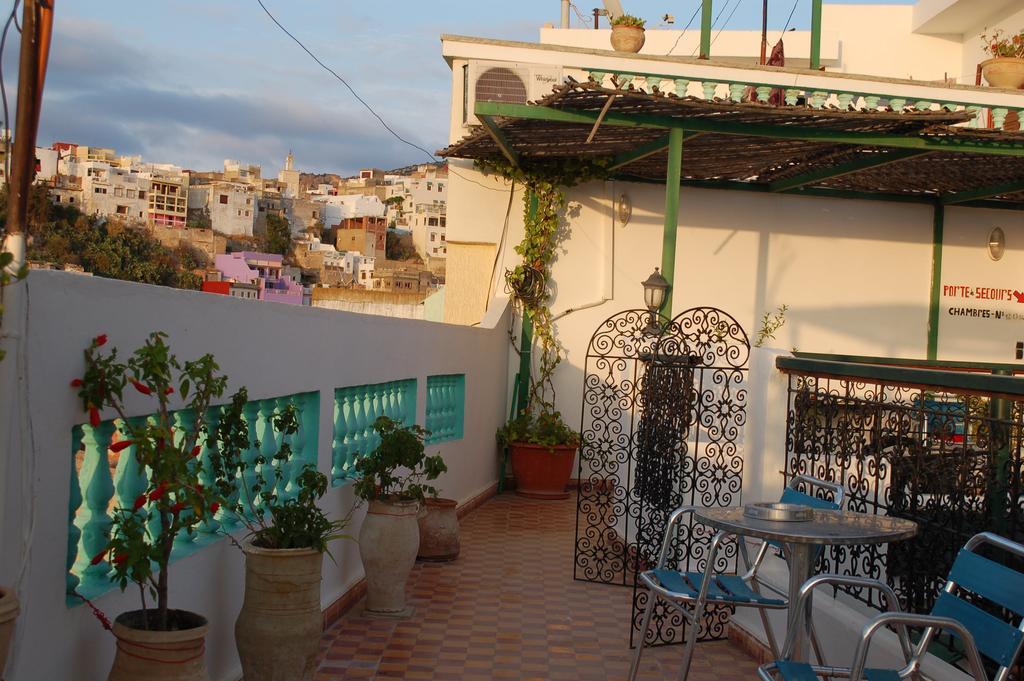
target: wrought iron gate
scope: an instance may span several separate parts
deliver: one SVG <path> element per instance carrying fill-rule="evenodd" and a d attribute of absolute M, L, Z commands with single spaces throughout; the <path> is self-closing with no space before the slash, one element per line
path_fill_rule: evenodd
<path fill-rule="evenodd" d="M 749 340 L 736 320 L 718 308 L 700 307 L 686 310 L 672 320 L 659 318 L 660 333 L 652 329 L 648 310 L 625 310 L 605 320 L 592 335 L 586 358 L 582 403 L 580 460 L 574 579 L 634 587 L 631 644 L 649 594 L 636 586 L 636 575 L 656 564 L 668 515 L 679 505 L 724 506 L 740 504 L 743 461 L 739 447 L 746 415 Z M 703 570 L 711 532 L 703 526 L 683 523 L 675 539 L 670 560 L 688 570 Z M 681 642 L 685 634 L 683 618 L 674 610 L 657 608 L 648 635 L 649 646 Z M 723 608 L 708 611 L 702 630 L 703 638 L 721 638 L 730 613 Z M 720 553 L 718 569 L 727 570 L 735 566 L 735 546 Z"/>

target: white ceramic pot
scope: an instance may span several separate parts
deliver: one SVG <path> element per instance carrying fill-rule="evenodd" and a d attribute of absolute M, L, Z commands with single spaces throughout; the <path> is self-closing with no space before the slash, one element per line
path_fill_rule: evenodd
<path fill-rule="evenodd" d="M 986 60 L 981 63 L 983 76 L 990 86 L 999 88 L 1016 89 L 1024 88 L 1024 59 L 1012 57 L 998 57 Z"/>
<path fill-rule="evenodd" d="M 309 681 L 313 678 L 323 625 L 320 597 L 323 555 L 315 549 L 264 549 L 247 544 L 244 548 L 246 556 L 246 570 L 244 603 L 235 625 L 235 637 L 245 681 Z"/>
<path fill-rule="evenodd" d="M 0 679 L 4 678 L 4 672 L 14 631 L 15 622 L 20 610 L 18 600 L 13 590 L 0 586 Z"/>
<path fill-rule="evenodd" d="M 367 583 L 366 614 L 373 616 L 402 617 L 412 615 L 412 608 L 407 608 L 405 600 L 405 584 L 414 565 L 419 545 L 418 513 L 419 501 L 371 500 L 359 534 L 359 547 Z"/>
<path fill-rule="evenodd" d="M 439 498 L 435 499 L 429 498 L 425 502 L 423 511 L 419 517 L 419 549 L 417 558 L 429 561 L 447 561 L 454 560 L 460 552 L 460 529 L 457 514 L 457 504 L 456 500 Z"/>
<path fill-rule="evenodd" d="M 108 681 L 209 681 L 205 660 L 205 638 L 208 629 L 207 620 L 201 616 L 187 611 L 173 610 L 169 613 L 178 621 L 179 630 L 157 631 L 135 628 L 141 624 L 142 611 L 129 611 L 118 616 L 113 625 L 113 633 L 117 641 L 117 650 Z M 149 615 L 155 618 L 155 610 L 149 610 Z"/>
<path fill-rule="evenodd" d="M 637 53 L 641 50 L 645 42 L 645 29 L 637 26 L 612 26 L 611 39 L 611 45 L 615 51 L 619 51 Z"/>

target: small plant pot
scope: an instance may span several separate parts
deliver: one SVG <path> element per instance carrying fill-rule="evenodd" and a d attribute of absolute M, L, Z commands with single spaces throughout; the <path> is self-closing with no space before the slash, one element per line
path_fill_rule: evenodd
<path fill-rule="evenodd" d="M 425 502 L 423 511 L 419 518 L 419 550 L 417 558 L 421 560 L 441 562 L 454 560 L 460 553 L 460 529 L 456 510 L 457 502 L 451 499 L 434 499 L 428 498 Z"/>
<path fill-rule="evenodd" d="M 143 610 L 127 611 L 117 617 L 113 625 L 113 633 L 117 641 L 117 650 L 108 681 L 209 681 L 205 660 L 205 639 L 208 629 L 207 620 L 200 615 L 182 610 L 170 610 L 170 615 L 174 629 L 166 631 L 149 630 L 141 628 L 143 621 Z M 155 610 L 149 610 L 149 617 L 155 617 Z"/>
<path fill-rule="evenodd" d="M 615 51 L 638 53 L 642 48 L 645 43 L 645 28 L 634 26 L 623 26 L 613 26 L 611 32 L 611 45 Z"/>
<path fill-rule="evenodd" d="M 409 617 L 414 611 L 406 606 L 405 587 L 410 573 L 414 565 L 419 546 L 419 527 L 417 518 L 420 506 L 417 501 L 371 500 L 360 530 L 358 542 L 367 585 L 365 613 L 372 617 Z"/>
<path fill-rule="evenodd" d="M 235 637 L 245 681 L 310 681 L 314 676 L 323 620 L 320 601 L 323 555 L 315 549 L 266 549 L 247 544 L 244 548 L 246 556 L 246 570 L 244 603 L 235 625 Z"/>
<path fill-rule="evenodd" d="M 13 590 L 5 587 L 0 587 L 0 678 L 3 678 L 5 668 L 14 631 L 16 619 L 20 613 L 19 602 Z"/>
<path fill-rule="evenodd" d="M 1011 89 L 1019 89 L 1024 88 L 1024 59 L 1013 57 L 997 57 L 986 60 L 981 63 L 983 76 L 991 87 Z"/>
<path fill-rule="evenodd" d="M 571 475 L 576 449 L 573 445 L 550 446 L 521 443 L 510 443 L 512 467 L 517 481 L 516 493 L 525 497 L 539 499 L 565 499 L 570 496 L 566 489 Z"/>

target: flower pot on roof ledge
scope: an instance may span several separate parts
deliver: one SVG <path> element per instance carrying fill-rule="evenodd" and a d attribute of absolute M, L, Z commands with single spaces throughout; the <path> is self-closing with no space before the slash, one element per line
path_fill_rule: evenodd
<path fill-rule="evenodd" d="M 615 51 L 638 53 L 642 48 L 645 43 L 645 28 L 637 26 L 613 25 L 611 32 L 611 45 Z"/>
<path fill-rule="evenodd" d="M 460 529 L 457 514 L 457 502 L 451 499 L 437 498 L 426 498 L 423 509 L 419 516 L 419 549 L 417 558 L 421 560 L 439 562 L 455 560 L 460 553 Z"/>
<path fill-rule="evenodd" d="M 113 634 L 117 640 L 115 660 L 107 681 L 209 681 L 205 660 L 205 638 L 208 628 L 207 620 L 200 615 L 182 610 L 169 610 L 171 629 L 164 631 L 142 629 L 143 610 L 127 611 L 117 617 L 113 625 Z M 151 610 L 150 617 L 156 612 Z"/>
<path fill-rule="evenodd" d="M 358 540 L 367 586 L 365 615 L 381 617 L 408 617 L 414 612 L 405 603 L 405 586 L 414 565 L 419 546 L 419 531 L 418 518 L 420 503 L 416 501 L 392 498 L 370 500 L 367 514 L 363 521 Z"/>
<path fill-rule="evenodd" d="M 995 57 L 981 62 L 983 76 L 990 86 L 999 88 L 1014 89 L 1024 88 L 1024 59 L 1016 57 Z"/>
<path fill-rule="evenodd" d="M 0 678 L 3 678 L 4 671 L 14 631 L 15 622 L 19 612 L 19 602 L 13 590 L 5 587 L 0 587 Z"/>
<path fill-rule="evenodd" d="M 312 548 L 290 549 L 266 549 L 248 543 L 243 547 L 246 558 L 245 594 L 243 606 L 235 625 L 235 637 L 245 681 L 310 681 L 314 675 L 323 621 L 320 600 L 323 554 Z"/>
<path fill-rule="evenodd" d="M 513 442 L 509 444 L 512 466 L 516 479 L 516 493 L 525 497 L 539 499 L 567 499 L 570 495 L 566 489 L 570 479 L 577 446 L 570 444 L 553 446 L 532 444 L 521 442 Z"/>

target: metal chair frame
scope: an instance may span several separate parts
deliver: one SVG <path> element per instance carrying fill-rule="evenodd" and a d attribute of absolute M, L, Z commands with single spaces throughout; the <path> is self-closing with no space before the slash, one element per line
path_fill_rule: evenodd
<path fill-rule="evenodd" d="M 638 578 L 648 589 L 650 594 L 641 623 L 640 638 L 630 668 L 629 681 L 636 681 L 646 636 L 657 601 L 662 600 L 680 613 L 691 628 L 684 649 L 682 664 L 678 679 L 684 681 L 688 674 L 696 642 L 700 635 L 701 622 L 708 603 L 708 593 L 712 580 L 720 575 L 714 573 L 714 565 L 722 541 L 732 533 L 719 531 L 712 538 L 707 559 L 706 567 L 699 591 L 695 597 L 688 593 L 674 591 L 659 583 L 652 569 L 641 573 Z M 731 605 L 737 607 L 752 607 L 758 610 L 772 654 L 778 659 L 779 652 L 775 635 L 765 610 L 788 609 L 789 603 L 785 593 L 767 584 L 760 584 L 757 574 L 773 542 L 761 540 L 754 561 L 750 561 L 745 539 L 741 535 L 738 539 L 739 554 L 745 571 L 740 577 L 754 593 L 760 594 L 762 586 L 782 597 L 775 603 L 751 602 L 739 600 L 715 599 L 713 603 Z M 675 528 L 683 517 L 701 508 L 697 506 L 681 506 L 669 516 L 656 570 L 666 570 Z M 801 474 L 790 479 L 787 489 L 798 492 L 801 484 L 831 491 L 837 508 L 841 508 L 845 489 L 840 485 Z M 819 645 L 812 629 L 811 638 L 818 660 L 822 662 Z M 692 610 L 685 606 L 692 602 Z"/>
<path fill-rule="evenodd" d="M 802 614 L 799 620 L 809 627 L 811 620 L 811 592 L 823 585 L 841 585 L 878 589 L 885 595 L 888 609 L 870 620 L 863 628 L 853 655 L 853 662 L 850 668 L 835 667 L 822 664 L 808 666 L 819 677 L 848 678 L 852 681 L 862 681 L 867 673 L 866 662 L 872 638 L 880 629 L 896 629 L 905 662 L 904 667 L 896 671 L 900 679 L 918 678 L 923 658 L 936 634 L 945 631 L 955 634 L 963 644 L 972 677 L 977 681 L 989 681 L 974 636 L 968 626 L 953 617 L 902 612 L 895 594 L 889 586 L 877 580 L 835 575 L 822 575 L 809 579 L 801 588 L 796 606 Z M 976 548 L 987 544 L 1024 558 L 1024 546 L 988 531 L 974 535 L 961 551 L 974 553 Z M 773 662 L 759 668 L 759 677 L 764 681 L 774 681 L 785 678 L 779 667 L 786 664 L 792 653 L 796 630 L 788 632 L 782 655 Z M 1006 681 L 1015 662 L 1024 647 L 1024 613 L 1017 612 L 1022 616 L 1017 628 L 1021 635 L 1008 660 L 1001 665 L 991 681 Z M 953 577 L 956 563 L 942 591 L 956 598 L 955 593 L 961 586 Z M 924 632 L 916 646 L 911 646 L 907 627 L 924 627 Z"/>

